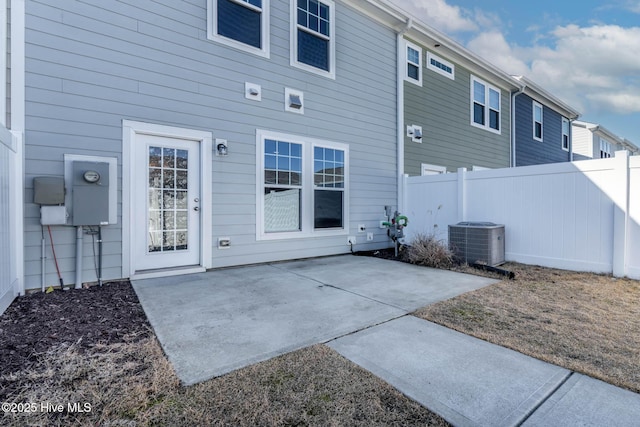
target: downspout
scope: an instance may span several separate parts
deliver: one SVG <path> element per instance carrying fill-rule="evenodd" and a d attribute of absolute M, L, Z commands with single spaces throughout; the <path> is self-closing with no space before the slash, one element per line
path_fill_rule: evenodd
<path fill-rule="evenodd" d="M 524 83 L 516 92 L 512 93 L 511 98 L 511 167 L 516 167 L 516 105 L 516 97 L 524 92 L 527 86 Z"/>
<path fill-rule="evenodd" d="M 398 174 L 397 181 L 398 195 L 397 200 L 398 212 L 405 212 L 405 203 L 404 196 L 405 192 L 404 183 L 404 135 L 403 131 L 404 123 L 404 76 L 405 62 L 403 45 L 404 35 L 412 26 L 412 20 L 409 16 L 404 26 L 398 30 L 397 37 L 397 129 L 397 168 Z"/>

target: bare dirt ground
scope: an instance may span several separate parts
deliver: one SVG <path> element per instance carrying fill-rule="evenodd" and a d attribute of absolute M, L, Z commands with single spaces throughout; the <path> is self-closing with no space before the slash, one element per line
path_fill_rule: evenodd
<path fill-rule="evenodd" d="M 465 333 L 575 371 L 580 372 L 635 392 L 640 392 L 640 281 L 614 278 L 608 275 L 575 272 L 511 263 L 500 266 L 516 273 L 516 280 L 504 280 L 497 284 L 418 310 L 414 315 Z"/>
<path fill-rule="evenodd" d="M 4 405 L 0 420 L 2 426 L 44 425 L 49 426 L 134 426 L 151 425 L 174 426 L 271 426 L 331 426 L 448 425 L 444 420 L 403 395 L 387 384 L 325 346 L 318 345 L 275 358 L 190 387 L 182 386 L 152 332 L 135 294 L 128 282 L 106 284 L 100 288 L 30 295 L 17 299 L 0 318 L 0 400 Z"/>

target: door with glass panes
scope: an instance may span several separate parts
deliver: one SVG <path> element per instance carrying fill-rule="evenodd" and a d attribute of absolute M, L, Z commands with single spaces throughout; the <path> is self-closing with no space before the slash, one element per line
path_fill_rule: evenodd
<path fill-rule="evenodd" d="M 135 271 L 192 266 L 200 264 L 200 170 L 199 145 L 197 141 L 150 135 L 138 135 L 133 175 L 134 179 L 134 218 L 132 222 L 135 238 L 133 243 Z"/>

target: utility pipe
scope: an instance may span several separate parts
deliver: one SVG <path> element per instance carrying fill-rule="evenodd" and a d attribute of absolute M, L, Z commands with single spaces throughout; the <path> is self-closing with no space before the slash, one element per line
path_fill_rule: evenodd
<path fill-rule="evenodd" d="M 101 226 L 98 226 L 98 285 L 102 287 L 102 267 L 103 241 L 102 237 Z"/>
<path fill-rule="evenodd" d="M 41 228 L 42 235 L 41 244 L 41 276 L 42 274 L 41 281 L 41 289 L 43 293 L 45 291 L 46 273 L 46 247 L 44 231 L 44 227 L 42 225 Z"/>
<path fill-rule="evenodd" d="M 75 289 L 82 289 L 82 272 L 83 264 L 82 260 L 83 254 L 83 226 L 76 226 L 76 260 L 75 283 Z"/>

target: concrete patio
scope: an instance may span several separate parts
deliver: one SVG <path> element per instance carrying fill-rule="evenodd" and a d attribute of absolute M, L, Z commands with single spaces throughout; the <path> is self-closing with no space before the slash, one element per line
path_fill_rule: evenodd
<path fill-rule="evenodd" d="M 426 268 L 382 259 L 346 255 L 305 260 L 223 269 L 204 273 L 134 281 L 133 285 L 158 338 L 181 380 L 186 384 L 193 384 L 272 357 L 313 344 L 320 343 L 402 316 L 423 306 L 492 284 L 496 280 L 453 272 Z"/>

